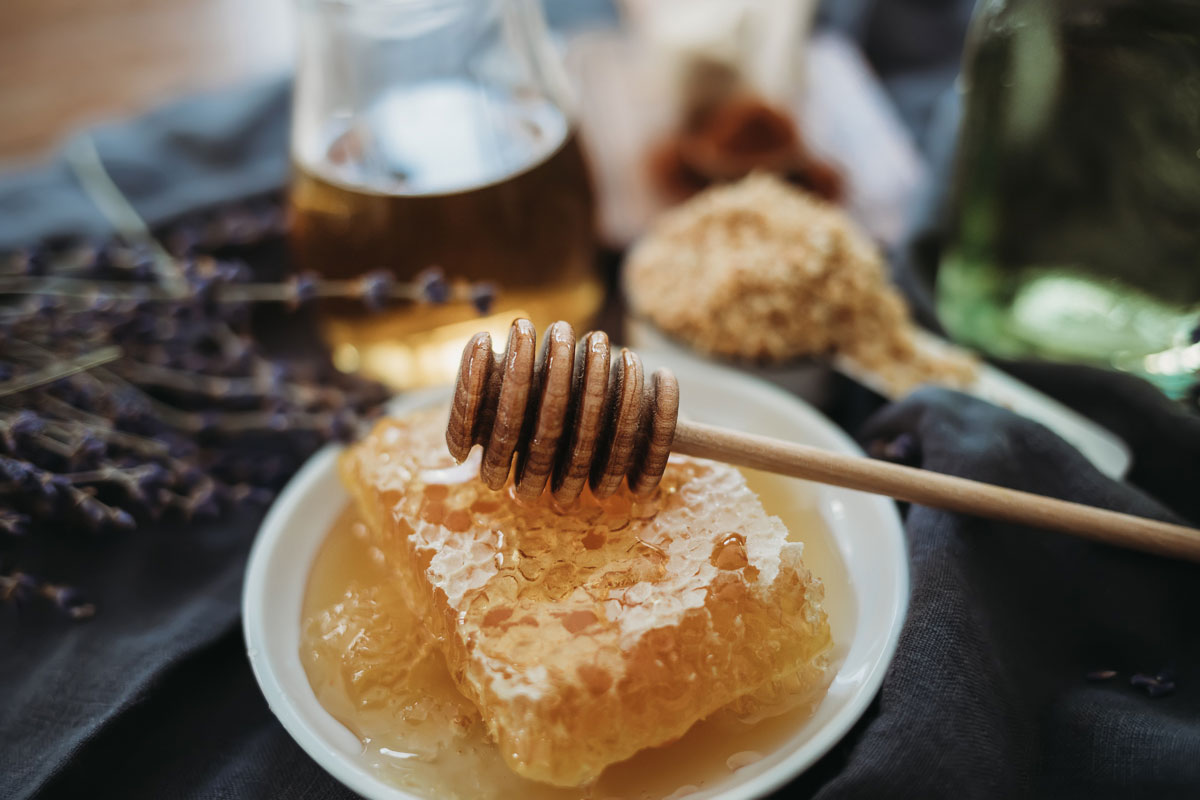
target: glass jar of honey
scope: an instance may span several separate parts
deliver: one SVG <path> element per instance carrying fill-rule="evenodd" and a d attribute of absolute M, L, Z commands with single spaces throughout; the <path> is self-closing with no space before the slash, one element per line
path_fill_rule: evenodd
<path fill-rule="evenodd" d="M 536 0 L 298 0 L 299 39 L 291 150 L 295 170 L 289 197 L 290 243 L 298 268 L 340 280 L 383 268 L 408 281 L 429 267 L 439 267 L 450 281 L 490 282 L 498 286 L 497 302 L 485 319 L 468 303 L 398 305 L 384 313 L 371 313 L 348 302 L 326 302 L 319 311 L 321 329 L 337 365 L 404 389 L 452 380 L 462 347 L 471 334 L 487 328 L 498 338 L 516 315 L 530 317 L 540 329 L 559 318 L 585 326 L 603 301 L 603 285 L 594 267 L 593 200 L 588 173 L 573 121 L 567 85 Z"/>

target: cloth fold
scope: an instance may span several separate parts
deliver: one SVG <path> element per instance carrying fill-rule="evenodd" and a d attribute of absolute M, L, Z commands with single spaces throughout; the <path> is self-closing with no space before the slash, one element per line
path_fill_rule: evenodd
<path fill-rule="evenodd" d="M 842 771 L 818 789 L 818 797 L 1147 797 L 1194 797 L 1200 785 L 1200 761 L 1193 756 L 1200 741 L 1200 635 L 1193 610 L 1200 599 L 1200 567 L 1121 550 L 1071 537 L 913 506 L 907 516 L 913 587 L 909 617 L 875 709 L 867 715 Z M 919 444 L 919 466 L 1052 496 L 1171 521 L 1181 521 L 1143 490 L 1105 478 L 1081 455 L 1046 428 L 965 395 L 928 388 L 882 410 L 863 427 L 864 440 L 910 435 Z M 1138 674 L 1167 674 L 1178 690 L 1157 699 L 1129 682 Z"/>
<path fill-rule="evenodd" d="M 214 92 L 181 100 L 134 119 L 102 125 L 83 134 L 90 137 L 107 172 L 146 223 L 153 228 L 187 213 L 281 189 L 289 170 L 290 76 L 275 76 L 229 91 Z M 72 139 L 48 165 L 30 167 L 0 177 L 0 252 L 54 237 L 68 236 L 100 238 L 110 235 L 113 228 L 81 186 L 71 164 Z"/>
<path fill-rule="evenodd" d="M 779 797 L 1194 797 L 1200 790 L 1200 626 L 1196 621 L 1200 568 L 1061 536 L 912 506 L 905 519 L 912 564 L 912 601 L 896 658 L 875 702 L 848 736 Z M 337 798 L 353 796 L 305 755 L 272 716 L 255 683 L 243 650 L 238 613 L 242 570 L 261 513 L 245 509 L 236 517 L 205 525 L 162 525 L 103 541 L 82 542 L 67 535 L 28 547 L 28 570 L 94 588 L 100 613 L 87 623 L 69 623 L 39 605 L 0 620 L 0 797 L 176 797 Z M 909 436 L 912 457 L 927 468 L 1151 516 L 1200 521 L 1200 423 L 1134 379 L 1080 367 L 1019 363 L 1004 367 L 1112 429 L 1129 442 L 1136 456 L 1128 484 L 1107 480 L 1053 433 L 1002 410 L 950 392 L 929 390 L 877 411 L 862 430 L 863 441 Z M 150 224 L 281 187 L 286 175 L 287 82 L 275 80 L 197 99 L 94 132 L 93 141 L 117 183 Z M 838 0 L 824 5 L 821 23 L 850 33 L 861 43 L 932 163 L 947 164 L 957 117 L 952 87 L 969 0 Z M 109 228 L 62 160 L 0 179 L 0 250 L 55 234 L 102 235 Z M 926 320 L 934 321 L 921 289 L 937 253 L 941 179 L 922 206 L 910 247 L 896 255 L 897 278 Z M 851 428 L 882 401 L 861 388 L 845 385 L 833 418 Z M 1138 673 L 1169 675 L 1174 692 L 1155 698 L 1129 682 Z M 1096 670 L 1118 673 L 1102 681 L 1086 678 Z"/>

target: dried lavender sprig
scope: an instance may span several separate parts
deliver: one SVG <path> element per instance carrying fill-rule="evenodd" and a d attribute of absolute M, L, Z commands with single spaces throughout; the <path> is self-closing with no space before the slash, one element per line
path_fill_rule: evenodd
<path fill-rule="evenodd" d="M 107 216 L 119 234 L 128 242 L 140 242 L 153 251 L 156 278 L 171 296 L 184 297 L 188 288 L 188 282 L 178 262 L 155 239 L 148 226 L 110 176 L 90 135 L 85 133 L 76 136 L 68 145 L 65 151 L 66 160 L 79 177 L 82 188 L 93 200 L 99 210 Z"/>
<path fill-rule="evenodd" d="M 303 273 L 283 283 L 221 283 L 212 287 L 211 301 L 218 303 L 245 303 L 274 302 L 297 306 L 316 299 L 371 299 L 374 304 L 379 302 L 380 274 L 372 273 L 350 280 L 322 280 Z M 0 294 L 57 296 L 74 298 L 166 302 L 179 300 L 180 296 L 149 284 L 130 284 L 126 282 L 84 280 L 75 278 L 9 276 L 0 278 Z M 496 291 L 492 284 L 451 284 L 419 277 L 413 282 L 391 282 L 385 299 L 436 304 L 448 302 L 468 302 L 476 305 L 489 304 Z M 182 297 L 196 296 L 195 287 Z"/>
<path fill-rule="evenodd" d="M 16 463 L 0 486 L 0 535 L 68 535 L 76 527 L 111 527 L 104 508 L 118 508 L 128 522 L 165 513 L 214 514 L 231 503 L 264 502 L 323 441 L 349 432 L 387 396 L 373 384 L 336 373 L 326 364 L 287 366 L 261 352 L 251 335 L 247 303 L 230 296 L 216 303 L 233 285 L 249 283 L 250 271 L 234 263 L 196 256 L 196 246 L 187 247 L 189 258 L 154 261 L 163 254 L 140 220 L 122 230 L 132 249 L 110 246 L 68 253 L 57 243 L 48 243 L 11 263 L 12 275 L 43 284 L 89 275 L 123 291 L 92 290 L 75 296 L 36 294 L 0 309 L 0 338 L 28 340 L 0 351 L 0 383 L 112 344 L 124 348 L 125 358 L 93 371 L 67 376 L 0 398 L 0 425 L 16 427 L 11 443 L 0 446 L 0 453 Z M 228 225 L 224 215 L 204 231 L 204 247 L 238 246 L 281 233 L 277 208 L 270 221 L 257 212 L 253 226 Z M 384 272 L 361 277 L 361 301 L 374 308 L 394 301 L 395 277 Z M 74 608 L 67 587 L 21 578 L 27 595 Z M 177 268 L 187 290 L 175 298 L 162 299 L 156 268 L 164 263 Z M 196 374 L 208 389 L 228 379 L 227 392 L 196 393 L 192 384 L 150 381 L 138 364 L 147 364 L 156 378 Z M 289 306 L 314 296 L 309 275 L 274 286 Z M 199 431 L 176 428 L 162 413 L 168 408 L 203 424 Z M 421 301 L 435 301 L 444 278 L 425 282 Z M 254 253 L 280 254 L 274 245 Z M 290 420 L 308 421 L 307 426 L 291 427 Z M 222 430 L 231 419 L 237 432 Z"/>
<path fill-rule="evenodd" d="M 153 465 L 143 464 L 138 466 L 123 468 L 105 465 L 93 470 L 70 473 L 63 473 L 61 477 L 77 485 L 104 483 L 116 483 L 132 487 L 147 475 L 151 473 Z"/>
<path fill-rule="evenodd" d="M 42 433 L 31 438 L 41 447 L 49 451 L 65 457 L 70 456 L 74 450 L 67 444 Z"/>
<path fill-rule="evenodd" d="M 109 377 L 111 381 L 124 385 L 129 391 L 137 393 L 146 404 L 152 407 L 175 428 L 193 433 L 216 430 L 231 432 L 243 432 L 252 430 L 271 429 L 278 430 L 284 427 L 280 422 L 286 422 L 288 427 L 298 427 L 312 429 L 321 429 L 329 423 L 327 418 L 308 414 L 286 417 L 259 412 L 241 413 L 226 412 L 219 415 L 199 413 L 180 410 L 142 392 L 139 388 L 107 370 L 97 370 L 98 376 Z M 83 376 L 92 381 L 98 380 L 97 375 Z M 36 346 L 25 342 L 30 349 L 41 350 Z M 84 370 L 75 370 L 73 374 L 80 374 Z"/>
<path fill-rule="evenodd" d="M 166 456 L 170 449 L 162 442 L 115 429 L 110 420 L 74 407 L 51 395 L 41 395 L 37 401 L 60 415 L 55 421 L 58 425 L 76 425 L 93 434 L 122 447 L 150 457 Z M 65 416 L 73 419 L 64 420 Z"/>
<path fill-rule="evenodd" d="M 144 393 L 131 383 L 129 388 L 142 394 L 145 401 L 173 428 L 194 434 L 219 432 L 228 433 L 244 433 L 254 431 L 312 430 L 319 431 L 327 430 L 335 424 L 336 413 L 330 412 L 315 413 L 303 412 L 290 413 L 257 411 L 247 412 L 222 411 L 218 413 L 195 412 L 180 410 Z"/>
<path fill-rule="evenodd" d="M 357 421 L 348 421 L 342 411 L 329 411 L 317 413 L 297 412 L 286 414 L 279 412 L 244 412 L 199 413 L 180 410 L 144 393 L 136 386 L 113 374 L 108 369 L 101 369 L 92 374 L 80 374 L 80 378 L 107 389 L 101 378 L 107 378 L 110 383 L 121 385 L 131 393 L 136 394 L 143 403 L 174 428 L 194 434 L 203 433 L 243 433 L 259 431 L 305 430 L 323 432 L 330 438 L 342 439 L 354 435 L 358 426 Z M 26 347 L 35 352 L 47 352 L 34 345 L 25 342 Z M 310 402 L 319 397 L 315 392 L 305 399 Z"/>
<path fill-rule="evenodd" d="M 106 528 L 130 529 L 135 526 L 133 517 L 125 510 L 111 506 L 97 499 L 93 493 L 75 486 L 62 476 L 40 468 L 28 462 L 7 456 L 0 456 L 0 493 L 21 495 L 27 502 L 62 508 L 84 520 L 94 529 Z"/>
<path fill-rule="evenodd" d="M 18 393 L 92 369 L 120 358 L 122 354 L 121 347 L 110 346 L 83 355 L 57 361 L 39 370 L 0 382 L 0 397 Z"/>
<path fill-rule="evenodd" d="M 0 604 L 19 606 L 39 597 L 49 600 L 56 608 L 73 620 L 84 620 L 92 617 L 96 611 L 94 605 L 86 601 L 81 593 L 73 587 L 40 581 L 27 573 L 18 571 L 7 574 L 0 574 Z"/>
<path fill-rule="evenodd" d="M 101 461 L 89 470 L 54 474 L 27 462 L 15 467 L 11 464 L 0 464 L 0 473 L 6 468 L 10 479 L 7 484 L 0 482 L 0 492 L 38 493 L 36 485 L 30 481 L 30 475 L 36 476 L 44 500 L 59 500 L 69 484 L 90 497 L 94 487 L 118 488 L 128 501 L 133 501 L 154 516 L 169 508 L 178 508 L 187 519 L 200 514 L 215 515 L 220 509 L 216 501 L 217 487 L 211 478 L 195 471 L 193 467 L 167 454 L 158 454 L 158 461 L 145 462 L 132 466 L 119 466 Z M 56 445 L 41 433 L 30 437 L 42 448 L 63 455 L 72 454 L 76 445 Z M 99 444 L 101 440 L 89 431 L 81 440 Z M 239 493 L 246 499 L 255 492 L 252 486 Z M 128 520 L 117 518 L 113 520 L 120 528 Z M 97 517 L 99 509 L 89 507 L 92 517 Z M 53 429 L 53 422 L 46 422 L 43 430 Z M 184 489 L 182 493 L 172 491 L 172 485 Z M 78 502 L 85 502 L 79 495 L 71 495 Z M 27 410 L 16 416 L 29 415 Z M 72 458 L 65 463 L 74 463 Z"/>
<path fill-rule="evenodd" d="M 74 587 L 59 584 L 43 583 L 39 589 L 39 594 L 53 603 L 56 607 L 70 618 L 77 621 L 89 619 L 95 615 L 95 606 L 86 600 L 80 591 Z"/>
<path fill-rule="evenodd" d="M 51 252 L 43 248 L 24 248 L 0 254 L 0 275 L 12 277 L 78 277 L 98 279 L 103 275 L 116 276 L 122 284 L 134 281 L 152 283 L 156 281 L 153 244 L 119 245 L 113 243 L 77 242 L 68 247 Z M 179 266 L 185 266 L 196 257 L 209 257 L 190 249 L 185 253 L 169 257 Z"/>
<path fill-rule="evenodd" d="M 124 377 L 141 386 L 151 386 L 200 395 L 216 400 L 247 396 L 261 396 L 263 392 L 275 389 L 299 404 L 308 404 L 319 401 L 327 393 L 322 387 L 306 386 L 292 381 L 278 380 L 268 375 L 257 375 L 250 377 L 230 377 L 201 374 L 125 359 L 112 366 Z"/>

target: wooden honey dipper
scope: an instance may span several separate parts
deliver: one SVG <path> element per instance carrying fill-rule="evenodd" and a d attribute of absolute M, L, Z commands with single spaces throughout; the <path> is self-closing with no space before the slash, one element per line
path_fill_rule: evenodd
<path fill-rule="evenodd" d="M 615 357 L 604 332 L 588 332 L 578 348 L 570 324 L 556 321 L 546 332 L 540 358 L 536 352 L 536 332 L 530 320 L 518 319 L 511 326 L 504 354 L 494 354 L 489 333 L 477 333 L 464 349 L 445 437 L 452 456 L 462 463 L 475 443 L 484 446 L 479 476 L 491 489 L 502 489 L 513 469 L 515 491 L 522 499 L 535 499 L 548 486 L 558 502 L 573 502 L 588 484 L 597 497 L 611 496 L 625 478 L 635 496 L 650 495 L 662 477 L 671 451 L 887 496 L 928 506 L 1069 533 L 1105 543 L 1200 562 L 1200 530 L 1024 492 L 944 474 L 677 419 L 680 392 L 672 372 L 656 370 L 647 385 L 639 356 L 625 348 Z"/>

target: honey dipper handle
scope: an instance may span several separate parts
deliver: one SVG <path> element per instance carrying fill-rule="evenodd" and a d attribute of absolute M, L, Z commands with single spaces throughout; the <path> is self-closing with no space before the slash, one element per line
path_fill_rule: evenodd
<path fill-rule="evenodd" d="M 677 423 L 672 450 L 678 453 L 705 458 L 882 495 L 927 506 L 1064 532 L 1104 543 L 1192 561 L 1200 562 L 1200 530 L 1084 505 L 861 456 L 844 455 L 817 448 L 682 420 Z"/>

